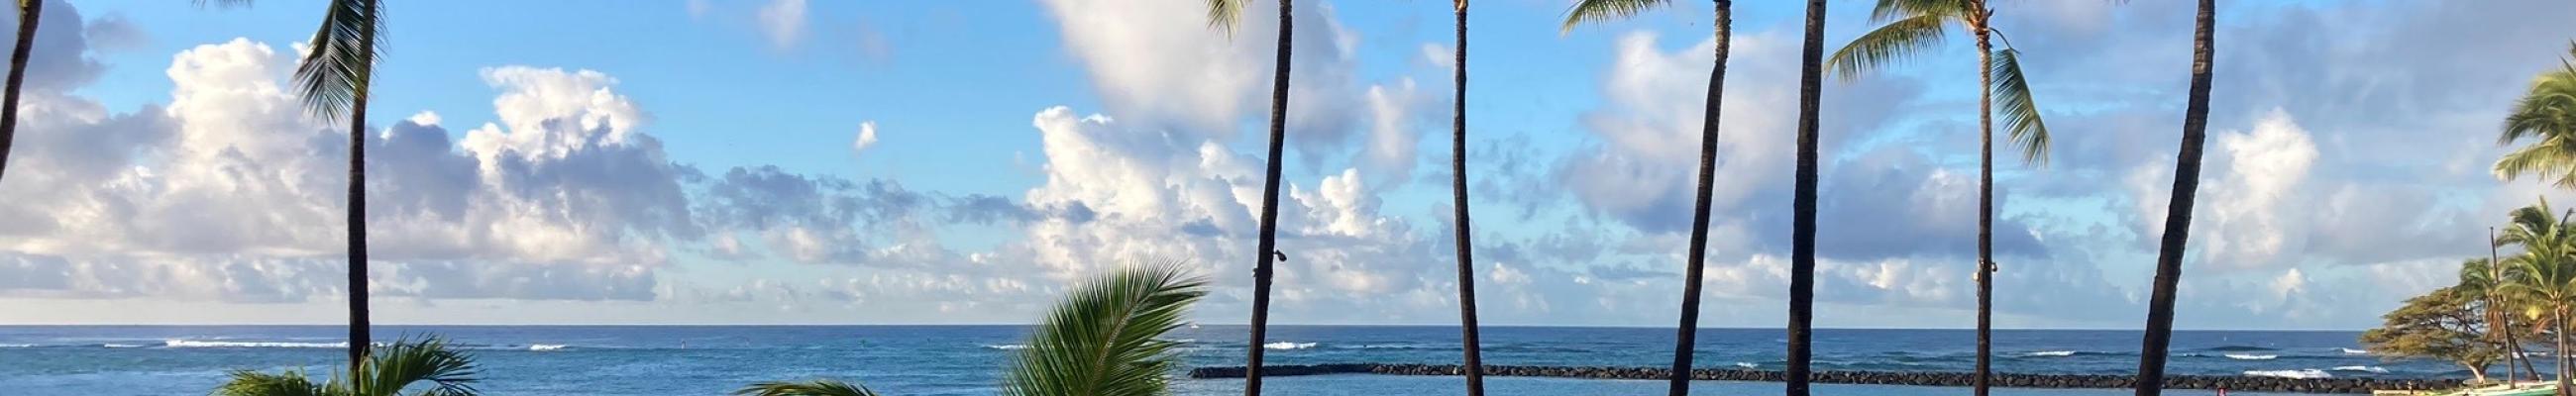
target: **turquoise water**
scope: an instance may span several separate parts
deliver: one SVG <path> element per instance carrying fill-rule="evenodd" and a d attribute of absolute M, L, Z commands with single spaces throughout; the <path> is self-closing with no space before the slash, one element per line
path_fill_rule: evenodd
<path fill-rule="evenodd" d="M 992 395 L 1001 370 L 1024 333 L 1020 326 L 496 326 L 418 327 L 378 327 L 379 337 L 436 333 L 473 352 L 483 366 L 486 393 L 500 395 L 715 395 L 753 382 L 828 377 L 861 382 L 892 395 Z M 343 364 L 342 329 L 327 326 L 0 326 L 0 395 L 148 395 L 203 394 L 233 369 L 273 371 L 299 367 L 323 373 Z M 2174 343 L 2172 373 L 2238 375 L 2255 372 L 2342 377 L 2453 377 L 2466 373 L 2444 362 L 2390 361 L 2354 352 L 2353 332 L 2224 332 L 2179 332 Z M 1651 328 L 1502 327 L 1486 329 L 1486 362 L 1501 365 L 1658 366 L 1669 364 L 1671 331 Z M 1457 363 L 1457 329 L 1440 327 L 1275 326 L 1268 356 L 1272 364 L 1357 363 Z M 1967 371 L 1972 363 L 1973 332 L 1962 330 L 1826 330 L 1818 331 L 1816 365 L 1820 370 Z M 2138 338 L 2134 331 L 1998 331 L 1996 370 L 2015 373 L 2118 374 L 2134 371 Z M 1272 378 L 1264 389 L 1271 395 L 1459 394 L 1461 378 L 1337 375 Z M 1778 330 L 1707 329 L 1700 336 L 1698 366 L 1778 369 L 1784 342 Z M 1648 394 L 1662 391 L 1662 382 L 1534 378 L 1491 378 L 1493 394 Z M 1183 330 L 1170 338 L 1189 341 L 1182 351 L 1187 366 L 1242 365 L 1246 343 L 1239 325 Z M 1965 395 L 1964 388 L 1843 385 L 1819 385 L 1822 395 Z M 1781 383 L 1697 382 L 1695 395 L 1778 395 Z M 1240 394 L 1241 380 L 1180 380 L 1176 390 L 1189 395 Z M 2015 390 L 1999 395 L 2121 395 L 2125 390 Z"/>

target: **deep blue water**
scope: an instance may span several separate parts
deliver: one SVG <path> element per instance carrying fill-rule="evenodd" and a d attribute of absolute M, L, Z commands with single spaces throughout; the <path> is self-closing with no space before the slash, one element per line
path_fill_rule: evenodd
<path fill-rule="evenodd" d="M 907 395 L 978 395 L 994 393 L 1001 369 L 1024 334 L 1020 326 L 390 326 L 377 329 L 378 338 L 435 333 L 473 351 L 484 372 L 481 389 L 495 395 L 716 395 L 752 382 L 830 377 L 861 382 L 884 393 Z M 322 374 L 345 363 L 341 328 L 326 326 L 0 326 L 0 395 L 153 395 L 204 394 L 233 369 L 275 371 L 299 367 Z M 2454 364 L 2430 361 L 2389 361 L 2356 352 L 2355 332 L 2199 331 L 2176 334 L 2171 373 L 2242 375 L 2250 371 L 2350 377 L 2466 377 Z M 1669 365 L 1672 331 L 1652 328 L 1497 327 L 1485 329 L 1487 364 L 1517 365 L 1652 366 Z M 1274 326 L 1269 358 L 1273 364 L 1352 363 L 1458 363 L 1458 331 L 1450 327 Z M 1819 370 L 1968 371 L 1973 363 L 1973 332 L 1966 330 L 1857 330 L 1818 330 L 1816 363 Z M 2135 370 L 2138 333 L 2131 331 L 2018 330 L 1997 332 L 1998 372 L 2122 374 Z M 1264 389 L 1275 395 L 1458 394 L 1459 377 L 1340 376 L 1272 378 Z M 1697 349 L 1699 366 L 1779 369 L 1785 343 L 1779 330 L 1703 329 Z M 1515 378 L 1493 378 L 1489 385 L 1496 394 L 1641 394 L 1661 391 L 1660 382 Z M 1242 365 L 1246 341 L 1239 325 L 1182 330 L 1170 338 L 1189 341 L 1183 352 L 1186 366 Z M 1963 388 L 1824 386 L 1820 395 L 1905 395 L 1966 394 Z M 1730 395 L 1778 394 L 1778 383 L 1703 382 L 1695 394 Z M 1196 395 L 1240 394 L 1240 380 L 1179 380 L 1179 393 Z M 2014 390 L 2004 395 L 2118 395 L 2114 390 Z"/>

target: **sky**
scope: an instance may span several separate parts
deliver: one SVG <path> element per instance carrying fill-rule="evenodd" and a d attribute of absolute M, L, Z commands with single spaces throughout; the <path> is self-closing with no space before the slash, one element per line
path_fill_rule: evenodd
<path fill-rule="evenodd" d="M 367 120 L 369 288 L 378 324 L 971 324 L 1031 322 L 1072 283 L 1125 266 L 1179 262 L 1215 284 L 1191 317 L 1206 324 L 1248 321 L 1277 10 L 1254 6 L 1234 32 L 1211 28 L 1198 0 L 870 1 L 491 1 L 392 2 Z M 0 324 L 327 324 L 344 322 L 347 125 L 304 113 L 288 79 L 323 7 L 294 1 L 207 8 L 167 2 L 48 0 L 26 82 L 18 139 L 0 183 Z M 2546 0 L 2461 1 L 2226 1 L 2219 11 L 2212 120 L 2175 326 L 2190 329 L 2351 329 L 2368 327 L 2402 299 L 2451 283 L 2460 260 L 2487 255 L 2483 233 L 2507 211 L 2565 191 L 2491 175 L 2503 113 L 2532 77 L 2568 56 L 2576 4 Z M 1481 317 L 1486 325 L 1669 326 L 1676 318 L 1711 55 L 1711 6 L 1684 0 L 1628 20 L 1559 30 L 1568 0 L 1484 0 L 1471 9 L 1467 126 L 1473 248 Z M 1452 17 L 1447 1 L 1296 1 L 1289 111 L 1272 324 L 1455 324 L 1455 233 L 1449 191 Z M 2001 0 L 1995 22 L 2021 58 L 2055 140 L 2046 164 L 1998 163 L 1996 322 L 2006 328 L 2139 328 L 2172 178 L 2191 52 L 2189 2 Z M 1976 52 L 1956 34 L 1938 50 L 1884 71 L 1824 84 L 1817 324 L 1826 327 L 1960 328 L 1974 326 Z M 1703 326 L 1776 327 L 1785 322 L 1801 7 L 1791 2 L 1738 2 L 1723 97 Z M 1871 27 L 1868 2 L 1844 0 L 1830 7 L 1825 41 L 1835 47 Z"/>

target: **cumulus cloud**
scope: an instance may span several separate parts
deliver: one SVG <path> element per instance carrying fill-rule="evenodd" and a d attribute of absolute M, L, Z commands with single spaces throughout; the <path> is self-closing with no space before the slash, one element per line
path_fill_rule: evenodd
<path fill-rule="evenodd" d="M 803 0 L 772 0 L 757 11 L 756 17 L 761 32 L 775 48 L 786 49 L 795 47 L 805 34 L 807 19 L 807 2 Z M 690 6 L 693 13 L 701 13 L 704 7 L 693 2 Z"/>
<path fill-rule="evenodd" d="M 878 142 L 877 129 L 873 121 L 861 122 L 859 130 L 852 144 L 852 151 L 854 156 L 863 152 L 874 145 Z"/>

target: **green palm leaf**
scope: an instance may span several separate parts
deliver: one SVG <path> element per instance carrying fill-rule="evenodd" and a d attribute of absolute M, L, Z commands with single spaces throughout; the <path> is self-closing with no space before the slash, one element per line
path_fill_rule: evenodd
<path fill-rule="evenodd" d="M 1016 359 L 1005 380 L 1003 394 L 1018 396 L 1063 395 L 1121 396 L 1166 394 L 1168 375 L 1176 364 L 1169 352 L 1177 343 L 1160 339 L 1164 334 L 1183 325 L 1182 316 L 1189 305 L 1204 296 L 1205 280 L 1189 276 L 1176 264 L 1127 269 L 1076 289 L 1051 312 Z"/>
<path fill-rule="evenodd" d="M 1211 26 L 1231 34 L 1234 30 L 1241 17 L 1242 12 L 1250 0 L 1206 0 L 1207 9 L 1207 18 Z M 1278 0 L 1282 1 L 1293 1 L 1291 0 Z"/>
<path fill-rule="evenodd" d="M 336 118 L 348 111 L 356 99 L 365 95 L 368 89 L 374 62 L 378 55 L 376 45 L 383 24 L 381 0 L 331 0 L 324 21 L 312 38 L 311 48 L 294 73 L 295 88 L 309 111 L 326 118 Z"/>
<path fill-rule="evenodd" d="M 1957 17 L 1974 8 L 1972 4 L 1965 0 L 1880 0 L 1873 9 L 1871 16 L 1872 22 L 1885 22 L 1900 19 L 1921 16 L 1933 16 L 1943 18 Z"/>
<path fill-rule="evenodd" d="M 1939 46 L 1946 37 L 1943 27 L 1947 17 L 1935 15 L 1919 15 L 1894 21 L 1857 37 L 1829 57 L 1825 64 L 1827 74 L 1836 75 L 1847 81 L 1855 80 L 1863 73 L 1914 57 L 1918 54 Z"/>
<path fill-rule="evenodd" d="M 862 386 L 831 380 L 814 380 L 806 382 L 772 382 L 758 383 L 733 392 L 738 396 L 877 396 L 877 393 Z"/>
<path fill-rule="evenodd" d="M 2576 120 L 2576 66 L 2562 61 L 2562 69 L 2543 73 L 2534 79 L 2527 93 L 2516 101 L 2506 116 L 2503 130 L 2498 139 L 2499 144 L 2508 144 L 2526 138 L 2536 139 L 2534 143 L 2506 154 L 2495 164 L 2494 171 L 2499 178 L 2511 180 L 2527 175 L 2535 175 L 2561 188 L 2576 188 L 2576 153 Z M 2571 43 L 2571 57 L 2576 57 L 2576 43 Z"/>
<path fill-rule="evenodd" d="M 1993 78 L 1991 90 L 1996 106 L 1996 115 L 2000 117 L 2013 144 L 2019 147 L 2026 163 L 2037 165 L 2047 164 L 2050 138 L 2031 90 L 2018 63 L 2018 51 L 2011 48 L 1997 50 L 1993 55 L 1991 72 Z"/>
<path fill-rule="evenodd" d="M 435 336 L 413 341 L 397 341 L 385 347 L 373 349 L 351 381 L 335 372 L 329 382 L 316 384 L 300 370 L 279 374 L 267 374 L 244 370 L 231 373 L 231 378 L 211 393 L 220 396 L 397 396 L 404 390 L 426 382 L 427 388 L 411 395 L 426 396 L 468 396 L 480 394 L 471 384 L 477 382 L 475 364 L 470 356 L 449 350 L 445 341 Z"/>
<path fill-rule="evenodd" d="M 246 370 L 238 370 L 230 373 L 230 379 L 210 393 L 217 396 L 333 396 L 348 395 L 346 391 L 315 383 L 300 371 L 291 371 L 284 374 L 269 374 Z"/>
<path fill-rule="evenodd" d="M 1666 0 L 1580 0 L 1570 8 L 1561 27 L 1561 31 L 1570 31 L 1579 24 L 1627 18 L 1665 4 Z"/>

